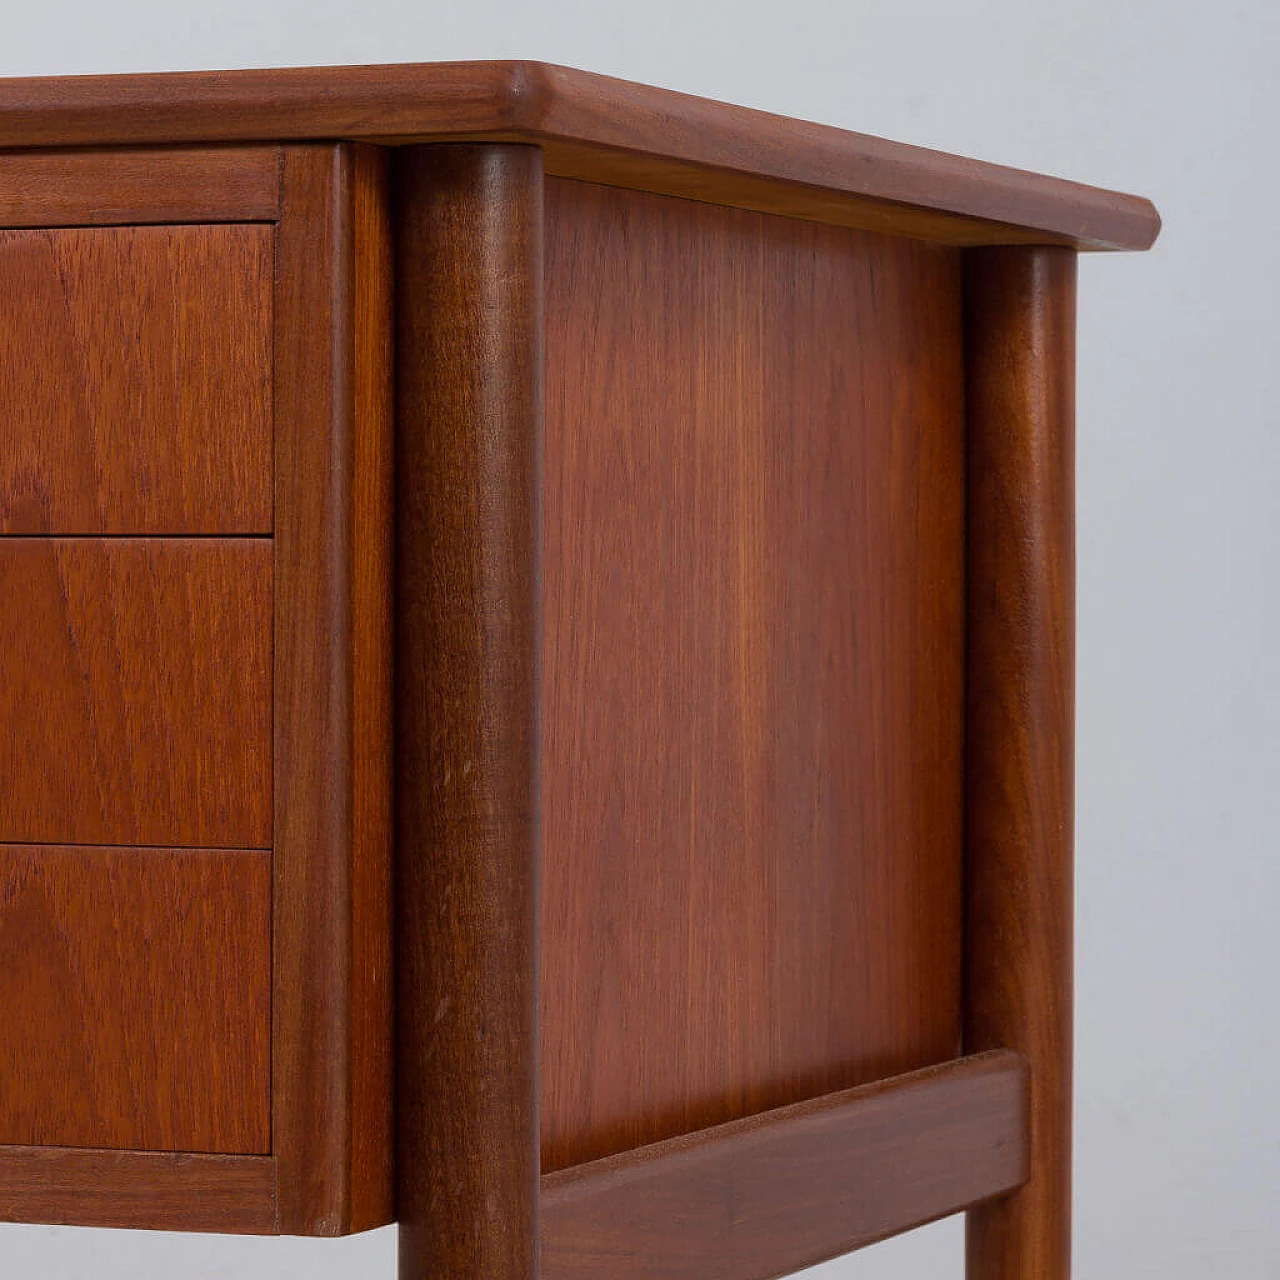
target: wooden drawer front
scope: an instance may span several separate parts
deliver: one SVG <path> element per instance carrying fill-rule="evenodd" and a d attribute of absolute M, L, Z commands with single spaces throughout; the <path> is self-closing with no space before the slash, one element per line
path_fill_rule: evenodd
<path fill-rule="evenodd" d="M 0 531 L 70 534 L 265 533 L 271 531 L 271 344 L 272 230 L 265 225 L 129 227 L 0 232 Z"/>
<path fill-rule="evenodd" d="M 264 540 L 99 540 L 24 538 L 0 540 L 0 647 L 5 669 L 0 685 L 0 842 L 265 847 L 271 844 L 271 544 Z"/>
<path fill-rule="evenodd" d="M 0 1004 L 4 1026 L 0 1041 L 0 1144 L 264 1154 L 270 1146 L 270 856 L 262 852 L 9 846 L 0 850 Z"/>

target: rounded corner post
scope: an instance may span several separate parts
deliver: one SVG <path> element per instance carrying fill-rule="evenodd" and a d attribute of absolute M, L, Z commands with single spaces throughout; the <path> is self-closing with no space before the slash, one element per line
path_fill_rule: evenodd
<path fill-rule="evenodd" d="M 536 1280 L 538 1269 L 538 1035 L 540 543 L 543 190 L 541 151 L 527 144 L 421 144 L 400 149 L 396 159 L 397 369 L 396 721 L 397 1191 L 401 1280 Z"/>
<path fill-rule="evenodd" d="M 968 1280 L 1070 1280 L 1072 1014 L 1074 669 L 1074 384 L 1076 252 L 1051 246 L 969 250 L 966 263 L 967 571 L 965 1051 L 1010 1048 L 1026 1056 L 1030 1074 L 1030 1178 L 1021 1189 L 969 1212 L 967 1234 Z"/>

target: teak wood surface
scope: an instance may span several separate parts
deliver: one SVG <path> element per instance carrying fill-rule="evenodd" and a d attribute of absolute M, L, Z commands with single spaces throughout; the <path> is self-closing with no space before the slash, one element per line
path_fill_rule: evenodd
<path fill-rule="evenodd" d="M 1028 1178 L 1026 1063 L 1015 1054 L 996 1051 L 770 1111 L 544 1177 L 542 1191 L 541 1263 L 544 1280 L 677 1280 L 696 1274 L 711 1280 L 768 1280 L 1015 1189 Z"/>
<path fill-rule="evenodd" d="M 541 1147 L 546 1172 L 957 1056 L 961 1034 L 964 454 L 961 258 L 951 248 L 553 178 L 547 185 L 542 777 L 543 830 Z"/>
<path fill-rule="evenodd" d="M 280 148 L 271 146 L 249 147 L 208 146 L 184 148 L 166 146 L 125 149 L 9 152 L 0 157 L 0 226 L 7 228 L 277 221 L 280 209 Z"/>
<path fill-rule="evenodd" d="M 0 842 L 268 848 L 271 841 L 271 544 L 259 539 L 120 539 L 0 537 L 0 648 L 7 672 L 0 689 Z"/>
<path fill-rule="evenodd" d="M 0 348 L 0 533 L 117 534 L 270 534 L 272 526 L 271 453 L 272 231 L 265 225 L 0 230 L 0 293 L 6 309 Z"/>
<path fill-rule="evenodd" d="M 285 149 L 282 172 L 282 217 L 277 234 L 275 384 L 274 892 L 273 1125 L 280 1230 L 300 1234 L 342 1234 L 379 1225 L 392 1218 L 391 691 L 391 444 L 389 217 L 386 158 L 374 150 L 348 144 Z"/>
<path fill-rule="evenodd" d="M 538 751 L 539 550 L 542 291 L 542 169 L 537 148 L 508 145 L 410 149 L 398 156 L 397 252 L 402 265 L 397 296 L 397 966 L 397 1202 L 402 1276 L 536 1276 L 539 1157 L 537 1147 L 539 826 Z"/>
<path fill-rule="evenodd" d="M 269 858 L 265 852 L 2 845 L 0 854 L 0 1000 L 4 1021 L 0 1145 L 264 1154 L 270 1150 L 270 977 Z"/>
<path fill-rule="evenodd" d="M 46 1156 L 25 1145 L 0 1146 L 0 1212 L 8 1217 L 125 1226 L 339 1234 L 393 1219 L 391 1139 L 391 347 L 389 166 L 381 149 L 332 144 L 290 148 L 240 148 L 116 153 L 125 198 L 144 229 L 14 231 L 48 243 L 95 235 L 132 253 L 132 242 L 198 247 L 205 264 L 186 281 L 143 271 L 112 297 L 86 290 L 89 315 L 39 334 L 72 333 L 95 357 L 43 368 L 83 390 L 85 427 L 99 452 L 75 485 L 54 465 L 66 488 L 29 519 L 56 536 L 0 535 L 0 593 L 6 679 L 0 683 L 0 854 L 5 842 L 136 844 L 138 911 L 194 845 L 258 850 L 253 911 L 267 914 L 266 1008 L 266 1094 L 239 1099 L 255 1110 L 254 1139 L 220 1138 L 210 1148 L 269 1154 L 196 1157 L 194 1139 L 177 1155 L 68 1146 Z M 118 207 L 108 152 L 0 158 L 0 210 L 19 208 L 24 225 L 56 224 L 70 207 L 81 222 Z M 167 1040 L 158 1018 L 116 1002 L 102 1017 L 104 1089 L 122 1091 L 112 1017 L 127 1043 L 152 1038 L 158 1067 L 199 1087 L 204 1065 L 191 1044 Z M 136 429 L 203 430 L 190 452 L 155 449 L 127 485 L 131 425 L 121 414 L 149 404 Z M 162 1133 L 164 1096 L 136 1090 L 133 1132 Z M 251 952 L 227 943 L 201 963 L 230 982 Z M 131 502 L 128 519 L 99 518 L 86 535 L 60 536 L 86 511 L 120 512 Z M 201 510 L 202 536 L 173 536 L 178 514 Z M 39 205 L 31 161 L 60 181 Z M 174 999 L 172 973 L 156 976 L 155 1011 Z M 0 416 L 0 435 L 26 420 L 22 400 Z M 173 363 L 202 351 L 204 362 L 174 381 Z M 0 1085 L 24 1066 L 0 1058 Z M 14 358 L 13 376 L 48 387 Z M 237 287 L 249 261 L 254 289 Z"/>
<path fill-rule="evenodd" d="M 65 1225 L 263 1235 L 278 1232 L 274 1201 L 275 1162 L 272 1158 L 42 1147 L 0 1147 L 0 1221 Z"/>
<path fill-rule="evenodd" d="M 401 1220 L 401 1274 L 560 1280 L 596 1275 L 760 1280 L 965 1208 L 972 1280 L 1069 1278 L 1072 652 L 1072 371 L 1076 250 L 1147 247 L 1160 221 L 1147 201 L 541 64 L 497 62 L 0 82 L 0 955 L 0 1218 L 98 1225 L 333 1235 Z"/>
<path fill-rule="evenodd" d="M 1052 241 L 1084 248 L 1139 249 L 1150 247 L 1160 228 L 1159 216 L 1145 199 L 558 66 L 526 61 L 473 62 L 0 80 L 0 148 L 356 139 L 395 145 L 458 141 L 519 141 L 539 146 L 547 173 L 795 216 L 971 244 Z"/>

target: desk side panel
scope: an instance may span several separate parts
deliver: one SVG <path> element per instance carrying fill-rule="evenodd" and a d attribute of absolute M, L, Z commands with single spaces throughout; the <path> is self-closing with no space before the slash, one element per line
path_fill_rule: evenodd
<path fill-rule="evenodd" d="M 954 1057 L 961 1018 L 964 423 L 960 255 L 945 247 L 552 178 L 546 197 L 546 400 L 544 518 L 542 1027 L 541 1151 L 544 1173 Z"/>

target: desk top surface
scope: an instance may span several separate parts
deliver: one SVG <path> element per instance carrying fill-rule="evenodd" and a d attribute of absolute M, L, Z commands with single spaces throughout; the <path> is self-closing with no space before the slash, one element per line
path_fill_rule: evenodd
<path fill-rule="evenodd" d="M 1087 249 L 1145 249 L 1155 241 L 1161 219 L 1146 199 L 562 67 L 521 60 L 429 64 L 0 79 L 0 149 L 213 143 L 358 140 L 400 145 L 423 141 L 503 140 L 541 145 L 549 173 L 959 244 L 1056 243 Z"/>

